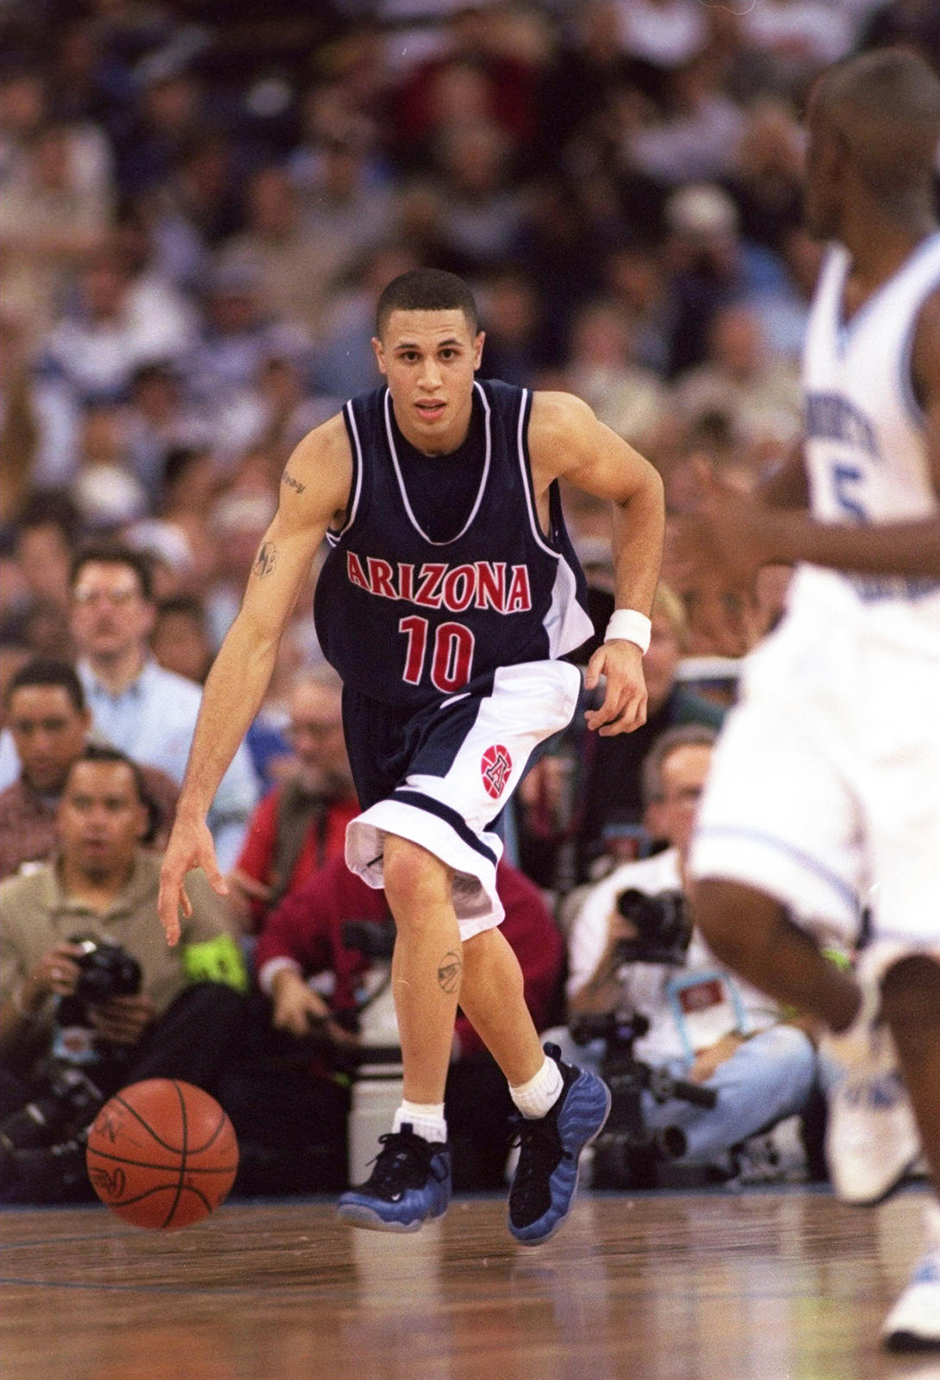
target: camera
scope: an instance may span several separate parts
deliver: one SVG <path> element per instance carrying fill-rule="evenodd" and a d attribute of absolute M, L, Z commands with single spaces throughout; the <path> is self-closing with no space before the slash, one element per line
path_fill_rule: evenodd
<path fill-rule="evenodd" d="M 74 936 L 68 941 L 81 947 L 83 953 L 76 959 L 80 972 L 73 998 L 84 1005 L 103 1004 L 115 996 L 136 995 L 140 990 L 142 975 L 141 964 L 120 945 L 83 936 Z"/>
<path fill-rule="evenodd" d="M 618 942 L 616 953 L 621 962 L 637 962 L 675 966 L 683 965 L 692 934 L 692 925 L 684 895 L 679 891 L 665 891 L 652 896 L 631 888 L 620 893 L 617 898 L 617 909 L 620 915 L 634 926 L 638 933 L 637 939 L 625 939 Z"/>
<path fill-rule="evenodd" d="M 675 1098 L 707 1109 L 714 1106 L 718 1097 L 714 1091 L 671 1075 L 667 1069 L 647 1064 L 634 1056 L 634 1042 L 649 1032 L 650 1020 L 641 1012 L 615 1012 L 581 1016 L 571 1025 L 573 1040 L 582 1045 L 602 1038 L 606 1044 L 600 1072 L 611 1090 L 612 1100 L 608 1122 L 596 1140 L 592 1184 L 597 1188 L 617 1190 L 664 1187 L 695 1187 L 706 1181 L 699 1167 L 674 1165 L 686 1152 L 685 1133 L 678 1125 L 652 1130 L 645 1121 L 642 1100 L 645 1090 L 660 1104 Z"/>
<path fill-rule="evenodd" d="M 390 960 L 393 953 L 396 933 L 394 925 L 371 920 L 351 920 L 343 923 L 341 934 L 344 947 L 358 950 L 368 958 Z"/>

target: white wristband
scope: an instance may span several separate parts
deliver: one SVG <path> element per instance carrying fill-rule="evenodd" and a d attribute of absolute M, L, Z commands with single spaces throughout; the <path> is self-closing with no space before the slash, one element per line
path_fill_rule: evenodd
<path fill-rule="evenodd" d="M 616 609 L 609 621 L 605 634 L 605 641 L 614 640 L 627 640 L 633 642 L 645 654 L 649 647 L 651 638 L 651 620 L 640 612 L 629 609 Z"/>

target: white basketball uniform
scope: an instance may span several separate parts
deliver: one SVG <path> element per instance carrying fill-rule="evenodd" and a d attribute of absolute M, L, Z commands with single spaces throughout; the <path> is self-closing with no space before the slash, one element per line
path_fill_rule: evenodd
<path fill-rule="evenodd" d="M 868 906 L 880 953 L 940 947 L 940 580 L 854 575 L 803 564 L 793 577 L 785 620 L 744 662 L 740 699 L 722 731 L 699 815 L 691 859 L 693 877 L 735 880 L 772 896 L 821 936 L 855 944 L 863 908 Z M 807 467 L 813 516 L 821 522 L 890 523 L 929 517 L 940 508 L 928 468 L 924 422 L 911 379 L 911 347 L 920 306 L 940 284 L 940 232 L 927 239 L 844 326 L 841 311 L 850 257 L 840 245 L 827 251 L 810 316 L 803 359 Z"/>

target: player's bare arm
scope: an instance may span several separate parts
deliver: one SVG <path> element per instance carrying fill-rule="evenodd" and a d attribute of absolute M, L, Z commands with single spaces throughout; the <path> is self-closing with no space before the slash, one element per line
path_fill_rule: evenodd
<path fill-rule="evenodd" d="M 659 575 L 665 522 L 663 486 L 659 474 L 647 460 L 598 419 L 588 405 L 571 394 L 551 392 L 535 393 L 529 427 L 529 446 L 536 500 L 543 527 L 547 516 L 547 492 L 552 481 L 560 478 L 613 504 L 612 544 L 616 608 L 649 615 Z M 586 672 L 586 687 L 594 688 L 602 676 L 607 679 L 603 704 L 587 714 L 587 726 L 606 736 L 635 729 L 645 722 L 647 700 L 640 647 L 630 640 L 616 638 L 605 642 L 592 657 Z"/>
<path fill-rule="evenodd" d="M 745 581 L 762 565 L 803 561 L 825 567 L 862 573 L 916 577 L 940 577 L 940 513 L 914 520 L 862 525 L 821 523 L 807 514 L 770 507 L 767 503 L 754 501 L 729 488 L 703 469 L 700 476 L 704 493 L 697 513 L 701 536 L 728 573 Z M 940 498 L 940 293 L 934 293 L 921 309 L 912 351 L 912 371 L 915 390 L 923 411 L 934 491 Z"/>
<path fill-rule="evenodd" d="M 291 455 L 285 470 L 278 509 L 261 542 L 247 585 L 241 609 L 223 642 L 207 680 L 176 815 L 161 874 L 159 913 L 169 944 L 178 942 L 180 909 L 188 916 L 191 908 L 182 884 L 186 871 L 201 866 L 215 889 L 224 895 L 225 884 L 219 872 L 205 818 L 220 781 L 261 704 L 274 667 L 278 646 L 327 527 L 340 524 L 347 501 L 351 476 L 351 453 L 342 418 L 338 415 L 308 434 Z"/>

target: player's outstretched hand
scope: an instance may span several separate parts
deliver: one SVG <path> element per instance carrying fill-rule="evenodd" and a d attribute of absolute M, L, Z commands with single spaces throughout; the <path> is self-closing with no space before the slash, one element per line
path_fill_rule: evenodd
<path fill-rule="evenodd" d="M 169 945 L 174 946 L 180 938 L 180 913 L 188 919 L 192 913 L 192 907 L 183 885 L 186 873 L 195 868 L 202 868 L 210 884 L 219 895 L 227 895 L 228 887 L 218 867 L 212 836 L 204 821 L 177 815 L 165 853 L 161 869 L 158 905 L 158 914 Z"/>
<path fill-rule="evenodd" d="M 647 695 L 640 648 L 634 643 L 624 639 L 617 639 L 603 643 L 590 658 L 585 676 L 585 687 L 590 690 L 597 686 L 602 676 L 606 678 L 604 700 L 598 708 L 586 712 L 585 719 L 589 729 L 598 730 L 601 736 L 609 736 L 634 730 L 646 722 Z"/>
<path fill-rule="evenodd" d="M 761 566 L 774 560 L 773 534 L 775 515 L 771 509 L 720 478 L 709 461 L 699 458 L 695 467 L 698 490 L 692 513 L 681 521 L 681 554 L 693 567 L 713 574 L 718 566 L 729 585 L 746 588 L 752 585 Z"/>

